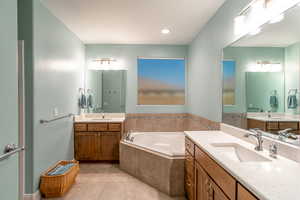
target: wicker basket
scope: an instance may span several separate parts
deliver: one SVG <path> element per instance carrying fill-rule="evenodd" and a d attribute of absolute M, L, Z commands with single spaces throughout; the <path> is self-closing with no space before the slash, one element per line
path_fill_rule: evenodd
<path fill-rule="evenodd" d="M 77 175 L 79 171 L 79 162 L 75 160 L 71 160 L 73 161 L 61 161 L 59 162 L 48 170 L 41 176 L 40 189 L 41 194 L 46 198 L 59 197 L 63 196 L 70 188 L 75 181 Z M 75 165 L 71 167 L 68 171 L 63 174 L 59 175 L 49 176 L 48 173 L 58 165 L 65 165 L 70 163 L 75 163 Z"/>

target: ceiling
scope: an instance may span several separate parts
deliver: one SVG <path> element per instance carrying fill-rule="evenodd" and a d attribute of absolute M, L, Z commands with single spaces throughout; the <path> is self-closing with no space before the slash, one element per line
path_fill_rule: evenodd
<path fill-rule="evenodd" d="M 261 33 L 257 35 L 253 36 L 247 36 L 236 42 L 231 46 L 250 47 L 286 47 L 297 42 L 300 42 L 300 8 L 299 6 L 290 10 L 285 13 L 285 19 L 279 23 L 273 24 L 266 24 L 263 28 Z"/>
<path fill-rule="evenodd" d="M 187 44 L 192 41 L 201 29 L 216 12 L 221 5 L 226 1 L 224 0 L 71 0 L 42 0 L 46 7 L 85 43 L 89 44 L 93 43 L 116 44 Z M 161 34 L 162 28 L 167 28 L 171 30 L 171 34 L 165 35 Z"/>

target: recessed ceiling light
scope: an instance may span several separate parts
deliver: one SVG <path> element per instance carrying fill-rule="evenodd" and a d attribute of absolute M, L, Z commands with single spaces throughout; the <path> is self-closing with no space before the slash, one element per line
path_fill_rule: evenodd
<path fill-rule="evenodd" d="M 164 34 L 169 34 L 170 32 L 170 30 L 166 28 L 165 28 L 161 30 L 161 33 Z"/>
<path fill-rule="evenodd" d="M 260 33 L 261 32 L 261 28 L 258 28 L 254 30 L 249 33 L 251 35 L 256 35 Z"/>
<path fill-rule="evenodd" d="M 269 23 L 272 24 L 277 23 L 283 20 L 284 18 L 284 14 L 281 14 L 277 16 L 272 19 L 271 19 Z"/>

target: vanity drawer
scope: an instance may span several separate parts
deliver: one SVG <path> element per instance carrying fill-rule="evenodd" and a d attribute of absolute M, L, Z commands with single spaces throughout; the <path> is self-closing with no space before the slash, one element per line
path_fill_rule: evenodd
<path fill-rule="evenodd" d="M 122 128 L 120 123 L 109 123 L 108 126 L 109 131 L 121 131 L 121 127 Z"/>
<path fill-rule="evenodd" d="M 91 123 L 89 124 L 88 125 L 88 131 L 107 131 L 108 129 L 108 124 L 106 123 Z"/>
<path fill-rule="evenodd" d="M 279 125 L 278 122 L 268 122 L 267 125 L 267 129 L 270 130 L 278 130 L 279 129 Z"/>
<path fill-rule="evenodd" d="M 203 168 L 216 183 L 219 187 L 223 189 L 224 193 L 232 200 L 235 200 L 236 190 L 236 182 L 234 178 L 230 175 L 221 167 L 205 153 L 198 147 L 196 145 L 195 150 L 195 158 L 196 160 Z"/>
<path fill-rule="evenodd" d="M 74 126 L 74 130 L 77 131 L 87 131 L 87 124 L 79 123 L 75 123 Z"/>
<path fill-rule="evenodd" d="M 289 128 L 291 128 L 295 130 L 298 130 L 298 123 L 296 122 L 279 122 L 279 127 L 281 130 Z"/>
<path fill-rule="evenodd" d="M 185 147 L 188 152 L 193 156 L 194 156 L 194 144 L 191 140 L 186 137 L 185 138 Z"/>
<path fill-rule="evenodd" d="M 245 189 L 242 185 L 238 184 L 237 191 L 238 189 L 237 196 L 237 200 L 258 200 L 258 199 Z"/>

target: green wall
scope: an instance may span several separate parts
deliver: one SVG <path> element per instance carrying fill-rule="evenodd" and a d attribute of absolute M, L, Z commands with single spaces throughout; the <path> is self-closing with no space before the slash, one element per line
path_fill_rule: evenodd
<path fill-rule="evenodd" d="M 258 61 L 265 61 L 265 60 L 277 63 L 278 62 L 284 64 L 284 48 L 262 47 L 226 47 L 223 52 L 225 61 L 227 59 L 236 61 L 236 96 L 235 94 L 236 100 L 236 105 L 230 106 L 224 106 L 224 112 L 232 112 L 237 113 L 246 112 L 247 108 L 246 101 L 246 69 L 248 65 L 254 63 L 254 64 Z"/>
<path fill-rule="evenodd" d="M 182 113 L 187 111 L 186 106 L 137 106 L 137 58 L 140 57 L 161 58 L 159 57 L 170 58 L 187 57 L 188 50 L 188 46 L 182 45 L 110 45 L 92 44 L 90 45 L 86 45 L 86 66 L 92 60 L 99 58 L 113 58 L 124 63 L 124 64 L 128 69 L 127 73 L 126 104 L 126 112 L 129 113 Z"/>
<path fill-rule="evenodd" d="M 188 75 L 189 78 L 188 83 L 188 95 L 189 99 L 188 106 L 188 112 L 194 114 L 207 118 L 211 120 L 221 122 L 222 118 L 222 73 L 221 69 L 222 51 L 223 48 L 237 39 L 239 38 L 234 35 L 234 19 L 243 8 L 249 4 L 251 0 L 227 0 L 217 12 L 201 30 L 189 46 L 188 62 L 189 66 Z"/>
<path fill-rule="evenodd" d="M 13 143 L 18 144 L 18 96 L 17 57 L 17 0 L 1 0 L 0 3 L 0 54 L 0 90 L 1 94 L 0 103 L 1 107 L 0 124 L 1 129 L 0 138 L 0 155 L 2 155 L 4 146 L 9 143 Z M 0 200 L 18 200 L 18 154 L 0 162 Z"/>
<path fill-rule="evenodd" d="M 285 100 L 284 85 L 284 72 L 246 72 L 246 109 L 249 113 L 252 110 L 248 111 L 251 103 L 254 107 L 258 107 L 264 111 L 269 111 L 283 113 L 285 109 L 284 107 L 285 105 L 284 98 Z M 272 109 L 270 106 L 270 97 L 273 93 L 274 90 L 276 90 L 278 105 L 277 107 Z"/>
<path fill-rule="evenodd" d="M 78 88 L 83 87 L 84 60 L 85 48 L 81 41 L 38 0 L 32 0 L 24 1 L 20 0 L 19 11 L 19 38 L 25 40 L 26 93 L 26 99 L 28 102 L 26 106 L 26 115 L 27 119 L 26 124 L 26 147 L 28 151 L 26 154 L 26 193 L 33 193 L 38 189 L 40 174 L 59 160 L 73 159 L 73 136 L 72 129 L 73 123 L 71 119 L 60 120 L 54 123 L 43 125 L 39 123 L 39 119 L 48 119 L 54 117 L 53 110 L 57 108 L 60 115 L 70 113 L 78 113 L 77 99 L 78 95 Z"/>

